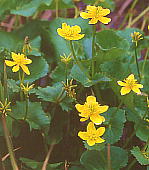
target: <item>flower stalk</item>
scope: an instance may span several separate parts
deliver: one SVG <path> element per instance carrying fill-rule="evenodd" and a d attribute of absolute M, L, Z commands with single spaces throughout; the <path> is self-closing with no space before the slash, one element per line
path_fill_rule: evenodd
<path fill-rule="evenodd" d="M 13 153 L 13 148 L 10 137 L 9 132 L 7 128 L 6 121 L 6 117 L 5 112 L 2 116 L 2 119 L 1 117 L 4 132 L 4 136 L 6 141 L 6 146 L 7 144 L 8 151 L 10 155 L 11 164 L 13 169 L 14 170 L 19 170 L 16 162 L 14 152 Z"/>
<path fill-rule="evenodd" d="M 75 54 L 73 46 L 72 41 L 68 41 L 70 42 L 70 48 L 74 59 L 80 70 L 90 79 L 90 77 L 86 72 L 85 70 L 84 72 L 84 69 L 78 60 Z"/>
<path fill-rule="evenodd" d="M 92 67 L 91 65 L 92 71 L 92 75 L 91 73 L 92 80 L 94 75 L 95 69 L 94 61 L 95 53 L 95 39 L 96 29 L 96 25 L 91 26 L 93 27 L 92 36 Z"/>
<path fill-rule="evenodd" d="M 136 44 L 134 49 L 135 51 L 135 58 L 137 70 L 139 79 L 139 81 L 141 81 L 141 77 L 139 67 L 137 56 L 137 47 Z"/>

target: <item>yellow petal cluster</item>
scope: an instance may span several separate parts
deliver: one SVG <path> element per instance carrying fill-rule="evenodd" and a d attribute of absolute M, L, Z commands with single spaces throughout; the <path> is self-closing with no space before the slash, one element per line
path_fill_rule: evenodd
<path fill-rule="evenodd" d="M 133 74 L 131 74 L 125 79 L 123 80 L 125 81 L 117 81 L 118 85 L 123 86 L 123 88 L 122 86 L 120 93 L 121 91 L 121 95 L 123 95 L 128 94 L 131 90 L 138 94 L 141 94 L 140 88 L 143 88 L 143 85 L 142 84 L 138 84 L 137 80 L 135 79 Z"/>
<path fill-rule="evenodd" d="M 142 34 L 138 32 L 135 32 L 131 34 L 132 39 L 132 43 L 133 41 L 136 45 L 137 47 L 138 43 L 138 40 L 139 42 L 142 38 L 143 40 Z"/>
<path fill-rule="evenodd" d="M 13 61 L 7 60 L 5 60 L 6 65 L 12 67 L 13 65 L 12 71 L 15 72 L 19 71 L 20 67 L 21 67 L 24 72 L 28 75 L 30 75 L 30 72 L 27 66 L 25 65 L 33 63 L 32 62 L 32 60 L 27 58 L 24 54 L 20 54 L 20 53 L 17 54 L 13 52 L 11 53 Z"/>
<path fill-rule="evenodd" d="M 105 9 L 100 6 L 96 7 L 97 6 L 87 6 L 86 11 L 88 12 L 81 12 L 80 15 L 83 19 L 91 19 L 89 22 L 89 24 L 95 24 L 99 21 L 104 24 L 108 24 L 111 20 L 110 18 L 104 17 L 110 13 L 110 10 L 109 9 Z"/>
<path fill-rule="evenodd" d="M 81 132 L 81 130 L 78 134 L 79 137 L 84 140 L 87 140 L 88 145 L 91 146 L 92 146 L 97 143 L 101 143 L 105 141 L 105 140 L 100 137 L 101 136 L 103 135 L 105 131 L 105 127 L 101 127 L 96 130 L 96 129 L 93 122 L 90 122 L 87 127 L 87 132 Z"/>
<path fill-rule="evenodd" d="M 88 96 L 84 105 L 78 104 L 75 105 L 76 109 L 80 112 L 79 116 L 84 117 L 79 120 L 82 121 L 82 122 L 87 120 L 89 119 L 94 123 L 97 125 L 98 125 L 105 121 L 105 118 L 104 117 L 99 115 L 100 114 L 107 111 L 109 107 L 109 106 L 106 105 L 102 106 L 97 102 L 96 101 L 96 97 L 92 96 Z"/>
<path fill-rule="evenodd" d="M 78 25 L 72 26 L 67 25 L 66 23 L 62 23 L 62 28 L 58 28 L 57 31 L 60 36 L 67 40 L 78 40 L 83 38 L 84 36 L 84 34 L 79 34 L 81 33 L 81 29 Z"/>

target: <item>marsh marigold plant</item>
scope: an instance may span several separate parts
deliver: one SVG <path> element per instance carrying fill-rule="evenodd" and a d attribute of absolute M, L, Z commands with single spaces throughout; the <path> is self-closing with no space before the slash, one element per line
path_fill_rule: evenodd
<path fill-rule="evenodd" d="M 84 140 L 87 140 L 88 145 L 91 146 L 95 145 L 97 143 L 103 143 L 105 140 L 100 137 L 101 136 L 103 135 L 105 131 L 105 127 L 99 127 L 96 131 L 96 129 L 93 122 L 90 122 L 87 126 L 87 132 L 82 132 L 81 130 L 78 134 L 79 137 Z"/>
<path fill-rule="evenodd" d="M 88 96 L 84 105 L 78 104 L 75 105 L 76 109 L 80 112 L 79 116 L 84 117 L 79 120 L 82 121 L 82 122 L 87 120 L 89 119 L 94 123 L 98 125 L 99 124 L 100 124 L 105 121 L 105 118 L 104 117 L 99 115 L 100 114 L 106 112 L 108 110 L 109 106 L 106 105 L 102 106 L 97 102 L 96 101 L 96 97 L 92 96 Z"/>
<path fill-rule="evenodd" d="M 86 11 L 87 12 L 81 12 L 80 15 L 83 19 L 91 19 L 89 22 L 89 24 L 95 24 L 99 21 L 104 24 L 108 24 L 111 20 L 110 18 L 106 17 L 104 17 L 110 13 L 110 10 L 109 9 L 105 9 L 100 6 L 96 7 L 97 6 L 87 6 Z"/>
<path fill-rule="evenodd" d="M 85 34 L 79 34 L 81 33 L 81 29 L 78 25 L 72 26 L 67 25 L 66 23 L 62 23 L 62 28 L 58 28 L 57 31 L 60 36 L 67 40 L 78 40 L 83 38 Z"/>
<path fill-rule="evenodd" d="M 13 65 L 12 71 L 15 72 L 19 71 L 20 67 L 22 68 L 23 72 L 24 72 L 28 75 L 30 75 L 30 72 L 27 66 L 25 65 L 33 63 L 32 62 L 32 60 L 27 58 L 24 54 L 20 54 L 20 53 L 17 54 L 13 52 L 11 53 L 13 61 L 7 60 L 5 60 L 6 65 L 12 67 Z"/>
<path fill-rule="evenodd" d="M 122 81 L 117 81 L 118 85 L 123 86 L 123 88 L 122 86 L 120 93 L 121 91 L 121 95 L 124 95 L 129 93 L 130 91 L 131 93 L 131 90 L 138 94 L 141 94 L 140 88 L 143 88 L 143 85 L 142 84 L 138 84 L 137 80 L 135 79 L 133 74 L 130 75 L 125 79 Z"/>

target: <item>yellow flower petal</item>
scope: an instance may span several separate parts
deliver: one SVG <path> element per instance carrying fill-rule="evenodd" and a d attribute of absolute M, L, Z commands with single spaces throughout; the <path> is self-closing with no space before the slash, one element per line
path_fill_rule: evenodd
<path fill-rule="evenodd" d="M 81 12 L 80 15 L 83 19 L 88 19 L 89 17 L 88 13 L 84 12 Z"/>
<path fill-rule="evenodd" d="M 93 122 L 89 122 L 91 123 L 88 123 L 87 128 L 87 132 L 92 132 L 96 131 L 96 129 Z"/>
<path fill-rule="evenodd" d="M 101 11 L 100 12 L 101 17 L 102 16 L 106 16 L 106 15 L 110 14 L 110 10 L 108 9 L 103 9 L 103 7 Z"/>
<path fill-rule="evenodd" d="M 126 86 L 126 83 L 125 83 L 121 81 L 117 81 L 118 85 L 122 86 Z"/>
<path fill-rule="evenodd" d="M 105 127 L 101 127 L 99 128 L 98 128 L 96 132 L 97 134 L 97 136 L 102 136 L 103 135 L 105 131 Z"/>
<path fill-rule="evenodd" d="M 95 145 L 95 140 L 90 139 L 88 140 L 87 141 L 88 145 L 91 146 Z"/>
<path fill-rule="evenodd" d="M 97 143 L 101 143 L 105 142 L 105 140 L 99 137 L 98 137 L 95 142 Z"/>
<path fill-rule="evenodd" d="M 17 54 L 13 52 L 11 52 L 12 59 L 14 60 L 14 61 L 18 59 L 18 54 Z"/>
<path fill-rule="evenodd" d="M 128 93 L 132 90 L 130 88 L 126 87 L 122 87 L 121 90 L 121 95 L 129 94 Z"/>
<path fill-rule="evenodd" d="M 96 18 L 92 18 L 89 22 L 89 24 L 96 24 L 98 21 L 98 19 Z"/>
<path fill-rule="evenodd" d="M 12 66 L 16 65 L 16 62 L 7 60 L 5 60 L 5 64 L 8 66 Z"/>
<path fill-rule="evenodd" d="M 97 8 L 98 7 L 94 6 L 88 5 L 86 8 L 87 11 L 95 11 Z"/>
<path fill-rule="evenodd" d="M 75 106 L 78 111 L 81 112 L 84 110 L 84 105 L 78 104 L 75 105 Z"/>
<path fill-rule="evenodd" d="M 13 67 L 12 70 L 13 72 L 17 72 L 19 69 L 19 65 L 17 65 Z"/>
<path fill-rule="evenodd" d="M 81 32 L 81 28 L 77 25 L 73 26 L 72 25 L 72 29 L 77 33 L 80 33 Z"/>
<path fill-rule="evenodd" d="M 28 75 L 30 75 L 30 72 L 27 66 L 25 65 L 21 65 L 22 70 Z"/>
<path fill-rule="evenodd" d="M 98 20 L 104 24 L 109 24 L 107 23 L 111 22 L 111 18 L 103 17 L 99 17 Z"/>
<path fill-rule="evenodd" d="M 110 106 L 105 105 L 103 106 L 99 106 L 99 113 L 103 113 L 107 111 L 109 107 Z"/>
<path fill-rule="evenodd" d="M 131 73 L 128 77 L 128 79 L 134 79 L 134 75 L 132 74 Z"/>
<path fill-rule="evenodd" d="M 139 88 L 134 86 L 132 89 L 135 93 L 140 94 L 141 94 L 141 92 Z"/>
<path fill-rule="evenodd" d="M 32 60 L 30 59 L 25 59 L 24 64 L 31 64 L 32 62 Z"/>
<path fill-rule="evenodd" d="M 97 115 L 91 115 L 90 118 L 91 121 L 97 125 L 99 125 L 105 120 L 103 116 Z"/>
<path fill-rule="evenodd" d="M 141 84 L 136 84 L 135 86 L 138 88 L 143 88 L 143 85 Z"/>
<path fill-rule="evenodd" d="M 81 118 L 80 121 L 83 122 L 89 119 L 89 117 L 85 118 Z"/>
<path fill-rule="evenodd" d="M 86 100 L 88 104 L 89 103 L 92 102 L 96 102 L 96 97 L 92 96 L 88 96 Z"/>
<path fill-rule="evenodd" d="M 78 134 L 79 137 L 84 140 L 88 140 L 89 136 L 88 138 L 88 133 L 86 132 L 81 132 L 81 130 Z"/>

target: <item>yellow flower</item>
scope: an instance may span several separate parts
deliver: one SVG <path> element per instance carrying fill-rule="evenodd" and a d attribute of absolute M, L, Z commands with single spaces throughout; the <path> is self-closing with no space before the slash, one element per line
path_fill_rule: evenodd
<path fill-rule="evenodd" d="M 78 115 L 82 117 L 84 117 L 79 120 L 82 121 L 82 122 L 88 120 L 90 117 L 90 120 L 94 123 L 98 125 L 105 121 L 105 118 L 104 117 L 99 115 L 100 114 L 107 111 L 108 110 L 108 106 L 107 105 L 101 106 L 100 105 L 97 101 L 96 103 L 96 97 L 92 96 L 88 96 L 84 105 L 78 104 L 75 105 L 76 109 L 80 112 L 82 113 Z"/>
<path fill-rule="evenodd" d="M 5 114 L 3 115 L 7 115 L 7 112 L 10 112 L 12 110 L 8 107 L 10 107 L 11 102 L 9 102 L 8 103 L 7 98 L 3 104 L 0 100 L 0 113 Z"/>
<path fill-rule="evenodd" d="M 65 53 L 64 56 L 59 56 L 61 57 L 61 61 L 67 65 L 71 60 L 72 59 L 71 56 L 71 52 L 67 57 Z"/>
<path fill-rule="evenodd" d="M 117 81 L 118 85 L 123 86 L 125 86 L 121 88 L 121 95 L 123 95 L 128 94 L 131 90 L 138 94 L 141 94 L 141 92 L 139 88 L 143 88 L 143 85 L 142 84 L 138 84 L 137 80 L 135 79 L 133 74 L 129 75 L 126 79 L 123 80 L 125 81 Z"/>
<path fill-rule="evenodd" d="M 32 88 L 33 90 L 34 85 L 35 84 L 33 84 L 29 86 L 28 82 L 26 86 L 26 88 L 24 84 L 21 84 L 21 88 L 24 93 L 27 97 L 29 97 L 28 93 L 29 93 Z"/>
<path fill-rule="evenodd" d="M 133 41 L 136 45 L 137 47 L 138 44 L 138 40 L 139 42 L 142 38 L 143 40 L 142 34 L 139 33 L 139 32 L 135 32 L 131 34 L 132 39 L 132 43 Z"/>
<path fill-rule="evenodd" d="M 83 19 L 91 19 L 89 22 L 89 24 L 95 24 L 99 21 L 104 24 L 108 24 L 111 20 L 110 18 L 104 17 L 110 13 L 110 10 L 108 9 L 104 9 L 100 6 L 96 7 L 97 6 L 87 6 L 87 12 L 81 12 L 80 15 Z"/>
<path fill-rule="evenodd" d="M 83 38 L 84 36 L 84 34 L 78 34 L 81 32 L 81 28 L 77 25 L 73 26 L 72 27 L 66 24 L 67 23 L 62 23 L 62 28 L 58 28 L 57 31 L 59 35 L 67 40 L 78 40 Z"/>
<path fill-rule="evenodd" d="M 96 130 L 95 125 L 94 127 L 94 123 L 90 122 L 87 127 L 87 132 L 81 132 L 81 130 L 78 134 L 79 137 L 84 140 L 87 140 L 88 145 L 91 146 L 95 145 L 95 143 L 103 143 L 105 140 L 100 137 L 101 136 L 103 135 L 105 131 L 105 127 L 101 127 Z"/>
<path fill-rule="evenodd" d="M 32 60 L 27 58 L 24 54 L 20 54 L 20 53 L 17 54 L 13 52 L 12 53 L 11 52 L 13 61 L 7 60 L 5 60 L 6 65 L 11 67 L 12 66 L 13 66 L 12 71 L 15 72 L 19 71 L 20 67 L 21 67 L 24 72 L 28 75 L 30 75 L 30 72 L 27 66 L 25 65 L 33 63 L 32 62 Z"/>

